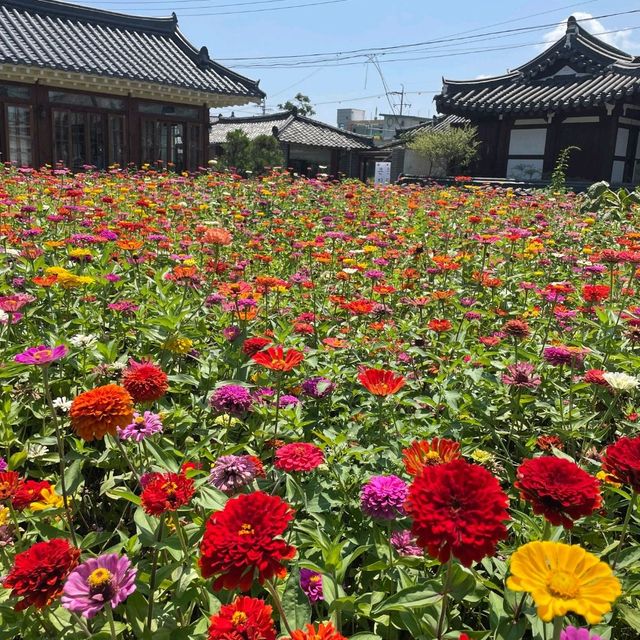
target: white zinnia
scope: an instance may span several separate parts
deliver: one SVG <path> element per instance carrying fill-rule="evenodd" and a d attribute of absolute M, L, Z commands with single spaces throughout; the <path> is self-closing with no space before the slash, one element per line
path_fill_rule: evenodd
<path fill-rule="evenodd" d="M 607 383 L 614 389 L 622 391 L 628 391 L 636 388 L 640 385 L 640 381 L 637 377 L 631 376 L 622 372 L 606 372 L 602 376 Z"/>
<path fill-rule="evenodd" d="M 59 409 L 63 412 L 67 412 L 71 409 L 72 401 L 63 396 L 64 397 L 57 397 L 53 399 L 52 403 L 54 408 Z"/>

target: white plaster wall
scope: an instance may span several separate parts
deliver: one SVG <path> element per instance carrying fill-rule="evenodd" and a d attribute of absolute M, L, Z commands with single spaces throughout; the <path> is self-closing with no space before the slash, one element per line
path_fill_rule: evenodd
<path fill-rule="evenodd" d="M 543 158 L 510 158 L 508 161 L 506 174 L 508 178 L 519 180 L 538 180 L 542 178 L 543 164 Z"/>
<path fill-rule="evenodd" d="M 511 132 L 509 148 L 509 155 L 522 155 L 527 156 L 544 155 L 547 129 L 545 128 L 538 128 L 534 129 L 512 129 Z"/>

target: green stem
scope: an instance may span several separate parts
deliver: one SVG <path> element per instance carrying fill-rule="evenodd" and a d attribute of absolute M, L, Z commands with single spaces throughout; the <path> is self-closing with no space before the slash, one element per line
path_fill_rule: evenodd
<path fill-rule="evenodd" d="M 449 593 L 451 577 L 452 576 L 453 560 L 450 559 L 447 563 L 445 578 L 443 586 L 442 603 L 436 633 L 436 640 L 442 640 L 449 600 Z"/>
<path fill-rule="evenodd" d="M 273 601 L 275 606 L 279 613 L 281 620 L 285 627 L 290 637 L 292 634 L 292 629 L 289 623 L 280 598 L 275 587 L 271 581 L 267 580 L 265 583 L 265 587 L 269 593 Z"/>
<path fill-rule="evenodd" d="M 171 513 L 174 524 L 184 555 L 185 564 L 188 560 L 189 556 L 188 546 L 184 531 L 180 522 L 178 514 L 175 510 Z"/>
<path fill-rule="evenodd" d="M 109 622 L 109 625 L 111 637 L 112 640 L 116 640 L 117 636 L 115 626 L 111 604 L 107 603 L 105 607 L 106 616 Z"/>
<path fill-rule="evenodd" d="M 43 367 L 43 380 L 46 400 L 51 414 L 55 429 L 59 458 L 59 470 L 63 501 L 68 525 L 74 547 L 78 547 L 78 543 L 72 521 L 72 515 L 68 495 L 65 476 L 65 463 L 64 442 L 54 406 L 49 383 L 49 378 L 48 367 Z"/>
<path fill-rule="evenodd" d="M 625 516 L 623 523 L 620 540 L 612 566 L 612 570 L 614 570 L 619 560 L 619 558 L 626 536 L 631 517 L 633 512 L 636 500 L 636 491 L 632 489 L 632 492 L 628 507 Z"/>
<path fill-rule="evenodd" d="M 563 628 L 564 616 L 556 616 L 553 621 L 553 640 L 560 640 L 561 634 Z"/>
<path fill-rule="evenodd" d="M 162 539 L 164 524 L 164 520 L 161 519 L 158 526 L 157 533 L 157 541 L 158 545 L 154 548 L 154 552 L 151 572 L 149 584 L 149 595 L 147 617 L 146 627 L 149 632 L 151 632 L 151 624 L 153 619 L 154 599 L 154 594 L 156 586 L 156 577 L 159 554 L 159 550 L 158 546 Z"/>

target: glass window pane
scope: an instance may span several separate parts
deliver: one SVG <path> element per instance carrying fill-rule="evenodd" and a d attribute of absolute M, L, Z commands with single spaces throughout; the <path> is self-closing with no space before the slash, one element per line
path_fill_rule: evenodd
<path fill-rule="evenodd" d="M 116 115 L 108 115 L 108 126 L 109 148 L 108 161 L 109 165 L 117 164 L 123 167 L 125 162 L 124 153 L 125 138 L 124 121 L 124 116 Z"/>
<path fill-rule="evenodd" d="M 32 160 L 31 115 L 31 109 L 27 107 L 8 105 L 7 110 L 8 148 L 9 160 L 16 163 L 19 166 L 32 166 Z"/>
<path fill-rule="evenodd" d="M 139 102 L 139 109 L 140 113 L 166 116 L 173 117 L 196 119 L 200 116 L 200 110 L 196 107 L 189 107 L 181 105 L 176 105 L 157 103 L 153 103 Z"/>
<path fill-rule="evenodd" d="M 71 153 L 71 167 L 74 171 L 80 169 L 83 165 L 87 164 L 86 149 L 86 139 L 87 135 L 85 117 L 85 113 L 70 112 L 69 116 L 71 133 L 70 145 Z"/>
<path fill-rule="evenodd" d="M 23 99 L 28 100 L 31 94 L 31 91 L 29 87 L 16 86 L 12 85 L 0 85 L 0 97 L 5 98 Z"/>
<path fill-rule="evenodd" d="M 104 115 L 97 113 L 88 113 L 88 131 L 89 153 L 88 158 L 90 164 L 98 169 L 104 169 L 106 165 L 105 140 L 104 123 Z"/>
<path fill-rule="evenodd" d="M 189 157 L 188 170 L 195 170 L 202 165 L 201 150 L 202 143 L 201 138 L 201 125 L 189 124 Z"/>
<path fill-rule="evenodd" d="M 54 104 L 63 104 L 72 106 L 89 107 L 112 110 L 125 110 L 125 101 L 119 98 L 96 96 L 87 94 L 73 93 L 63 91 L 51 90 L 48 93 L 50 102 Z"/>
<path fill-rule="evenodd" d="M 53 117 L 54 139 L 54 163 L 61 163 L 66 167 L 70 167 L 69 142 L 70 135 L 69 128 L 69 111 L 53 110 Z"/>

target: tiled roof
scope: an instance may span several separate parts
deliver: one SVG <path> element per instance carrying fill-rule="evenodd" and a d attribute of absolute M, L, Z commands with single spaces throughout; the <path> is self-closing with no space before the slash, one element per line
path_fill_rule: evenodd
<path fill-rule="evenodd" d="M 168 18 L 149 18 L 126 15 L 50 0 L 0 0 L 0 64 L 22 65 L 133 80 L 188 89 L 197 91 L 239 97 L 238 104 L 261 99 L 264 95 L 256 83 L 227 69 L 211 60 L 205 47 L 199 50 L 193 47 L 179 31 L 175 14 Z"/>
<path fill-rule="evenodd" d="M 211 125 L 210 132 L 210 143 L 224 144 L 228 132 L 240 129 L 251 139 L 261 135 L 275 135 L 280 142 L 313 146 L 349 149 L 368 149 L 373 147 L 371 138 L 339 129 L 318 121 L 286 111 L 268 115 L 240 118 L 232 117 L 220 118 Z"/>
<path fill-rule="evenodd" d="M 432 119 L 408 128 L 398 129 L 396 133 L 396 137 L 400 137 L 413 136 L 427 130 L 442 131 L 452 126 L 461 126 L 470 123 L 469 119 L 461 116 L 450 114 L 451 115 L 444 115 L 436 116 Z"/>
<path fill-rule="evenodd" d="M 566 35 L 533 60 L 502 76 L 470 81 L 444 80 L 442 93 L 435 98 L 438 111 L 463 115 L 477 113 L 538 113 L 551 111 L 576 110 L 615 102 L 640 92 L 640 59 L 617 49 L 598 39 L 579 26 L 575 18 L 569 18 Z"/>

